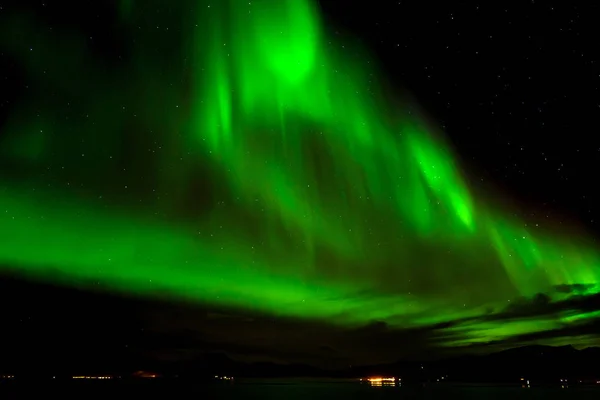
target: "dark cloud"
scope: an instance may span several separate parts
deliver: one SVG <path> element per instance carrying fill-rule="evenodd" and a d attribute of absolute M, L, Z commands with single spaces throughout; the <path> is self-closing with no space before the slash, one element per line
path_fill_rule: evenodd
<path fill-rule="evenodd" d="M 547 294 L 543 293 L 539 293 L 530 298 L 518 298 L 512 301 L 503 309 L 498 312 L 494 312 L 490 310 L 482 316 L 453 320 L 438 326 L 448 325 L 448 327 L 460 324 L 478 322 L 495 322 L 510 321 L 523 319 L 547 317 L 572 314 L 574 315 L 593 311 L 600 310 L 600 293 L 591 295 L 574 294 L 562 300 L 555 301 Z M 570 290 L 570 293 L 578 293 L 573 289 L 564 288 L 562 293 L 567 293 L 566 290 Z M 568 285 L 571 286 L 579 286 L 577 285 Z"/>
<path fill-rule="evenodd" d="M 600 308 L 600 293 L 591 295 L 584 295 L 580 293 L 589 291 L 593 285 L 566 285 L 556 290 L 572 294 L 563 300 L 553 301 L 549 295 L 539 293 L 531 298 L 521 298 L 514 301 L 503 310 L 478 317 L 461 319 L 450 322 L 449 326 L 456 327 L 489 323 L 507 325 L 512 323 L 540 321 L 540 326 L 543 321 L 556 321 L 556 328 L 511 335 L 501 340 L 491 340 L 487 342 L 456 348 L 454 352 L 468 351 L 489 352 L 521 346 L 536 344 L 561 345 L 571 344 L 580 347 L 597 346 L 600 342 L 600 314 L 595 314 Z M 441 344 L 461 339 L 462 332 L 439 335 L 438 341 Z"/>
<path fill-rule="evenodd" d="M 571 285 L 555 289 L 568 296 L 559 301 L 553 301 L 550 295 L 541 293 L 529 298 L 516 299 L 503 309 L 495 312 L 491 309 L 485 314 L 477 317 L 456 319 L 417 328 L 397 328 L 380 321 L 374 321 L 368 325 L 352 327 L 335 326 L 322 321 L 299 320 L 223 309 L 207 311 L 196 306 L 162 305 L 153 308 L 148 313 L 149 328 L 155 337 L 150 341 L 164 343 L 161 352 L 167 354 L 174 343 L 185 343 L 186 349 L 179 348 L 191 356 L 204 351 L 221 351 L 235 358 L 248 361 L 257 360 L 305 363 L 321 366 L 338 366 L 392 362 L 401 358 L 419 358 L 438 357 L 462 351 L 490 351 L 534 343 L 551 343 L 559 339 L 568 343 L 571 337 L 573 342 L 590 341 L 590 337 L 600 331 L 600 322 L 594 318 L 585 318 L 585 314 L 600 309 L 600 295 L 584 295 L 579 293 L 591 290 L 589 285 Z M 524 321 L 560 321 L 565 320 L 558 328 L 526 334 L 516 334 L 502 339 L 465 347 L 448 346 L 456 342 L 463 341 L 471 328 L 486 324 L 501 326 Z"/>
<path fill-rule="evenodd" d="M 423 359 L 468 352 L 486 352 L 530 344 L 569 344 L 592 345 L 596 343 L 600 325 L 595 313 L 600 309 L 600 294 L 586 295 L 579 293 L 590 288 L 582 284 L 558 288 L 564 296 L 557 302 L 545 294 L 512 300 L 503 310 L 490 310 L 477 317 L 452 319 L 423 327 L 401 328 L 377 321 L 361 326 L 338 326 L 324 321 L 291 319 L 231 309 L 128 298 L 63 289 L 3 279 L 0 286 L 3 303 L 18 306 L 18 313 L 7 307 L 4 311 L 1 351 L 15 358 L 31 359 L 45 353 L 49 359 L 81 360 L 80 352 L 93 361 L 109 355 L 114 359 L 125 357 L 166 361 L 195 360 L 207 353 L 223 353 L 234 359 L 247 362 L 266 361 L 285 363 L 303 363 L 328 368 L 392 362 L 402 358 Z M 519 333 L 468 346 L 453 345 L 464 341 L 472 330 L 509 326 L 523 322 L 534 324 L 553 320 L 552 328 L 530 333 Z M 88 346 L 90 342 L 97 343 L 93 355 Z"/>
<path fill-rule="evenodd" d="M 562 285 L 556 285 L 555 290 L 560 293 L 571 294 L 585 294 L 589 292 L 594 289 L 598 285 L 594 284 L 572 284 L 568 285 L 564 284 Z"/>

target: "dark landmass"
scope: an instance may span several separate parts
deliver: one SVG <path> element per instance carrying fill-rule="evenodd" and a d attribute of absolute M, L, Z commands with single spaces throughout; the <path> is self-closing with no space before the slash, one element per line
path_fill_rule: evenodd
<path fill-rule="evenodd" d="M 303 364 L 279 364 L 266 362 L 254 363 L 247 363 L 234 360 L 223 354 L 205 354 L 195 359 L 186 361 L 161 362 L 150 360 L 139 361 L 115 360 L 112 366 L 109 359 L 93 368 L 63 367 L 60 360 L 56 360 L 54 366 L 47 362 L 33 365 L 21 365 L 17 370 L 0 369 L 2 375 L 14 375 L 16 379 L 37 379 L 42 378 L 55 379 L 86 375 L 96 376 L 101 375 L 117 376 L 122 378 L 151 377 L 189 379 L 200 381 L 208 381 L 215 380 L 215 376 L 225 376 L 239 378 L 288 378 L 295 377 L 318 378 L 360 378 L 372 376 L 392 376 L 401 378 L 403 384 L 418 383 L 442 384 L 446 382 L 459 383 L 484 383 L 533 384 L 596 384 L 600 379 L 600 348 L 589 348 L 582 350 L 577 350 L 570 346 L 555 347 L 545 346 L 528 346 L 486 355 L 457 357 L 443 360 L 426 362 L 405 360 L 390 364 L 352 367 L 341 370 L 325 370 Z M 138 371 L 151 371 L 143 374 Z"/>

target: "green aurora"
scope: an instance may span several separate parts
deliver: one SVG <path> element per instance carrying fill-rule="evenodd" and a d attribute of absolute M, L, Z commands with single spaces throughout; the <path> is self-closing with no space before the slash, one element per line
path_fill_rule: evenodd
<path fill-rule="evenodd" d="M 90 50 L 85 37 L 74 28 L 48 26 L 28 13 L 8 15 L 0 22 L 2 49 L 19 61 L 32 85 L 13 107 L 0 135 L 0 162 L 8 166 L 0 176 L 0 262 L 6 273 L 59 284 L 237 308 L 279 316 L 321 320 L 348 328 L 382 320 L 394 328 L 413 328 L 461 320 L 446 329 L 445 347 L 488 342 L 575 325 L 598 314 L 567 311 L 494 323 L 477 321 L 478 316 L 500 314 L 512 301 L 545 293 L 556 303 L 569 296 L 555 288 L 570 285 L 586 288 L 579 297 L 598 293 L 600 255 L 581 236 L 533 229 L 470 188 L 449 148 L 411 106 L 391 100 L 374 64 L 358 46 L 343 45 L 328 35 L 315 4 L 307 0 L 258 0 L 250 3 L 231 0 L 180 2 L 167 6 L 165 1 L 121 1 L 115 29 L 121 35 L 119 57 L 101 57 Z M 580 345 L 590 344 L 590 337 L 565 338 Z"/>

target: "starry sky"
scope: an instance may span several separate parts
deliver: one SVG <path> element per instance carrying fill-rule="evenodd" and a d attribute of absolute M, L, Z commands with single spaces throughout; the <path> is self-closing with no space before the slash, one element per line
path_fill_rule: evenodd
<path fill-rule="evenodd" d="M 479 2 L 434 5 L 415 1 L 381 1 L 370 4 L 325 0 L 179 2 L 122 0 L 89 6 L 73 1 L 11 1 L 0 3 L 0 58 L 3 87 L 0 102 L 0 179 L 1 297 L 6 307 L 2 345 L 16 364 L 69 356 L 73 364 L 114 359 L 191 359 L 205 352 L 222 351 L 237 359 L 300 362 L 329 367 L 385 362 L 407 357 L 489 351 L 535 343 L 583 347 L 597 345 L 600 263 L 594 181 L 600 141 L 593 131 L 600 108 L 597 35 L 593 9 L 531 1 L 507 8 Z"/>

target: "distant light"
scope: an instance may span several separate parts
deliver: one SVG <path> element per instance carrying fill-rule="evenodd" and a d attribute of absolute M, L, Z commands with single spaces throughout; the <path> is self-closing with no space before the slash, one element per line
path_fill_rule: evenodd
<path fill-rule="evenodd" d="M 389 378 L 385 377 L 376 377 L 372 378 L 368 378 L 367 380 L 372 383 L 383 382 L 395 382 L 396 378 L 394 377 Z"/>

